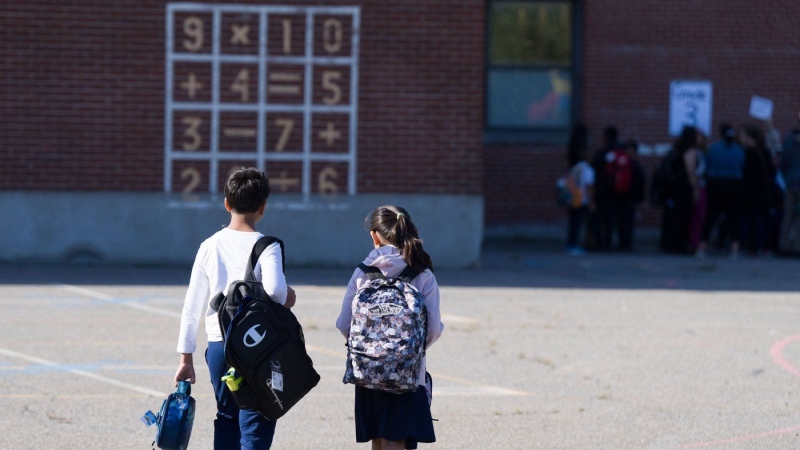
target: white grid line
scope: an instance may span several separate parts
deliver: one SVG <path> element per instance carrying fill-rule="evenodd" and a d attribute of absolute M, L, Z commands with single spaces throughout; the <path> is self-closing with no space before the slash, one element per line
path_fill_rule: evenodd
<path fill-rule="evenodd" d="M 164 192 L 172 192 L 173 161 L 208 161 L 208 190 L 212 195 L 218 191 L 220 161 L 255 160 L 258 169 L 267 170 L 269 161 L 297 161 L 303 164 L 301 186 L 304 202 L 309 202 L 311 197 L 312 162 L 348 162 L 347 192 L 351 195 L 356 193 L 358 73 L 360 34 L 360 7 L 312 7 L 202 4 L 204 3 L 171 3 L 166 5 L 165 83 Z M 238 13 L 257 14 L 259 22 L 258 33 L 258 55 L 226 55 L 221 53 L 222 17 L 226 13 Z M 269 17 L 276 14 L 305 15 L 305 52 L 303 56 L 268 55 L 268 31 Z M 314 26 L 317 15 L 329 15 L 349 17 L 352 23 L 350 56 L 314 56 Z M 258 102 L 247 104 L 222 102 L 221 96 L 221 67 L 223 63 L 258 64 Z M 211 53 L 186 53 L 175 48 L 175 19 L 178 12 L 191 13 L 210 13 L 212 21 Z M 270 64 L 302 65 L 304 69 L 304 94 L 302 104 L 271 104 L 267 102 L 267 78 Z M 179 62 L 211 63 L 211 102 L 174 101 L 175 65 Z M 253 112 L 257 114 L 256 149 L 241 151 L 221 151 L 219 138 L 221 112 Z M 349 114 L 349 145 L 347 153 L 314 152 L 312 142 L 312 122 L 314 114 Z M 174 115 L 175 111 L 207 111 L 210 115 L 210 137 L 203 151 L 184 151 L 173 148 L 174 134 Z M 350 103 L 342 105 L 314 104 L 314 69 L 318 66 L 344 66 L 350 69 Z M 303 113 L 302 148 L 280 152 L 267 152 L 267 114 L 275 112 Z"/>

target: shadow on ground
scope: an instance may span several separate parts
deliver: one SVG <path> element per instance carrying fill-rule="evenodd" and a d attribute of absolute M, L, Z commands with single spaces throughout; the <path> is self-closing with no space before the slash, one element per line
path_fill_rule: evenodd
<path fill-rule="evenodd" d="M 484 244 L 480 267 L 462 270 L 436 270 L 437 277 L 441 286 L 584 289 L 669 289 L 715 291 L 769 291 L 794 292 L 800 288 L 800 259 L 792 258 L 741 257 L 734 260 L 723 254 L 713 254 L 702 260 L 687 256 L 662 255 L 649 248 L 643 248 L 634 253 L 597 253 L 577 257 L 565 255 L 560 243 L 545 241 L 493 240 Z M 0 284 L 36 284 L 63 283 L 77 285 L 131 285 L 182 286 L 189 282 L 190 266 L 145 267 L 115 266 L 52 266 L 10 265 L 0 265 Z M 345 286 L 352 273 L 352 268 L 340 267 L 311 268 L 289 266 L 286 272 L 289 283 L 297 285 Z"/>

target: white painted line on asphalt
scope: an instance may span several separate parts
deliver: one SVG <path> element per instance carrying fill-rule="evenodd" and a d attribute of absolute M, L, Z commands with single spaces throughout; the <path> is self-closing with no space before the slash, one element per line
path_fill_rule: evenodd
<path fill-rule="evenodd" d="M 96 299 L 113 303 L 122 306 L 168 317 L 180 319 L 181 313 L 175 311 L 163 309 L 128 301 L 122 301 L 117 299 L 112 296 L 93 290 L 77 286 L 65 284 L 56 284 L 57 287 L 70 292 Z"/>
<path fill-rule="evenodd" d="M 38 364 L 48 366 L 53 368 L 59 370 L 92 379 L 104 383 L 141 393 L 147 395 L 157 397 L 166 397 L 167 393 L 162 392 L 131 384 L 78 369 L 72 368 L 47 360 L 33 356 L 3 348 L 0 348 L 0 354 L 15 358 L 24 360 Z"/>
<path fill-rule="evenodd" d="M 90 365 L 79 365 L 83 367 L 94 367 L 98 370 L 120 371 L 143 370 L 149 370 L 172 371 L 176 369 L 176 365 L 105 365 L 100 365 L 96 366 Z M 0 365 L 0 372 L 5 371 L 22 371 L 31 369 L 36 366 L 24 365 Z M 194 367 L 196 371 L 200 371 L 207 370 L 207 366 L 202 365 Z"/>

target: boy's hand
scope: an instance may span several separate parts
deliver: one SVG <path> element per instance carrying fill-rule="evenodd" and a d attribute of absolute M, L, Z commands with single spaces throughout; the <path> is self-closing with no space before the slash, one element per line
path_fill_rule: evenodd
<path fill-rule="evenodd" d="M 283 306 L 287 308 L 291 308 L 295 305 L 296 301 L 296 294 L 293 288 L 289 286 L 287 286 L 287 295 L 286 300 Z"/>
<path fill-rule="evenodd" d="M 177 387 L 179 381 L 188 380 L 192 384 L 196 383 L 195 371 L 193 365 L 193 359 L 192 354 L 181 354 L 181 360 L 177 371 L 174 378 L 174 382 Z"/>

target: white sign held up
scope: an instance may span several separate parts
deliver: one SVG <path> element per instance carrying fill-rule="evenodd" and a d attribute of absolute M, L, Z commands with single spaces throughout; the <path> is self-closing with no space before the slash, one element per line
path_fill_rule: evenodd
<path fill-rule="evenodd" d="M 766 121 L 771 120 L 773 114 L 774 104 L 770 99 L 754 95 L 751 100 L 750 109 L 749 113 L 751 117 Z"/>

